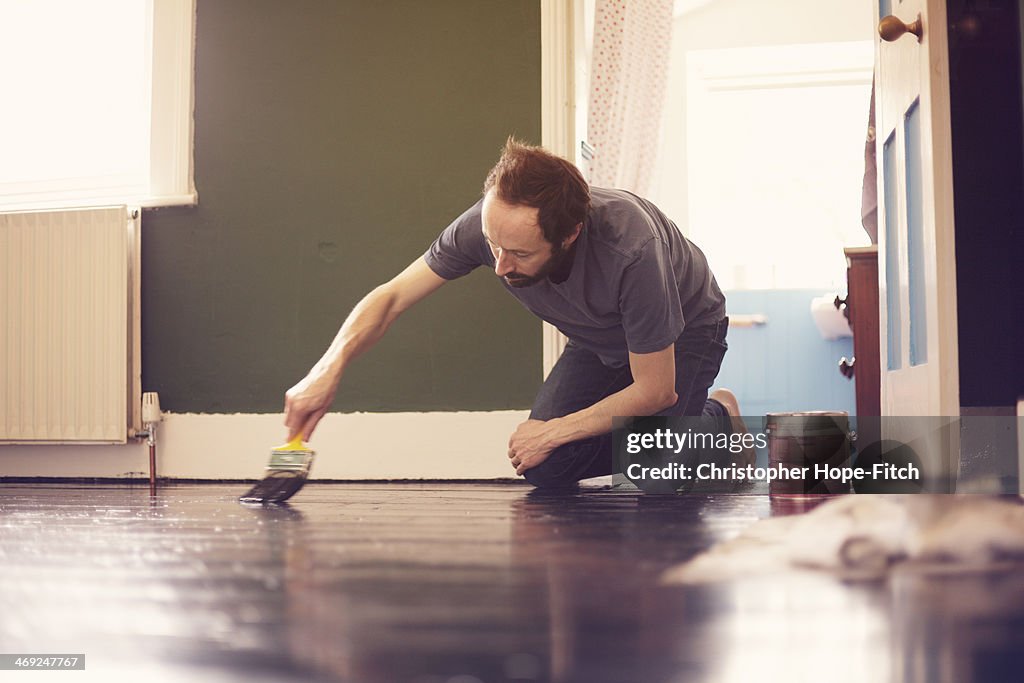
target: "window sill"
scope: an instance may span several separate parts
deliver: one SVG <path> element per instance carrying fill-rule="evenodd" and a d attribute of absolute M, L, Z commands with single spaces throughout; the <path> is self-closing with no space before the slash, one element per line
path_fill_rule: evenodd
<path fill-rule="evenodd" d="M 13 203 L 5 205 L 0 204 L 0 213 L 59 210 L 105 206 L 124 205 L 144 208 L 189 207 L 198 205 L 198 196 L 196 192 L 184 194 L 142 197 L 124 196 L 116 196 L 77 198 L 72 198 L 60 200 L 48 200 L 44 202 L 29 202 Z"/>

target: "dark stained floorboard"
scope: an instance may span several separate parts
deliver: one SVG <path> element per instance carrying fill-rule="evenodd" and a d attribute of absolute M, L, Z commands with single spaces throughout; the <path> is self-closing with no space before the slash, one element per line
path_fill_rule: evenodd
<path fill-rule="evenodd" d="M 262 681 L 329 680 L 369 682 L 464 683 L 503 681 L 958 681 L 1021 680 L 1024 645 L 1024 578 L 1013 572 L 949 577 L 903 576 L 885 583 L 847 584 L 826 576 L 770 576 L 706 587 L 661 586 L 660 572 L 780 509 L 764 495 L 659 496 L 591 488 L 568 496 L 537 495 L 525 486 L 502 484 L 312 484 L 283 509 L 244 508 L 235 501 L 246 485 L 181 485 L 162 487 L 152 499 L 147 487 L 76 484 L 0 484 L 0 652 L 86 653 L 86 673 L 54 672 L 51 680 L 117 680 L 119 676 L 140 676 L 143 681 Z M 24 680 L 44 680 L 42 671 Z"/>

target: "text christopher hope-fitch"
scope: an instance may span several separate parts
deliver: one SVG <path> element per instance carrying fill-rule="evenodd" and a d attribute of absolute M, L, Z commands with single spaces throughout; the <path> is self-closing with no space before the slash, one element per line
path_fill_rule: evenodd
<path fill-rule="evenodd" d="M 912 464 L 901 466 L 891 463 L 876 463 L 870 468 L 839 467 L 826 464 L 817 464 L 813 466 L 796 467 L 780 464 L 763 467 L 731 465 L 723 466 L 712 463 L 704 463 L 696 466 L 671 463 L 656 467 L 643 466 L 634 462 L 627 467 L 626 476 L 634 480 L 749 480 L 753 481 L 826 479 L 836 481 L 846 482 L 866 480 L 916 480 L 920 478 L 920 469 Z"/>

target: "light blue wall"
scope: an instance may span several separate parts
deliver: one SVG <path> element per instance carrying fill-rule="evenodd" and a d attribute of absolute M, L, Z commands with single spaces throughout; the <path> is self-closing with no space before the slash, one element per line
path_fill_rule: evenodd
<path fill-rule="evenodd" d="M 729 347 L 716 386 L 729 388 L 737 395 L 744 416 L 759 417 L 771 412 L 822 410 L 855 412 L 854 382 L 843 377 L 838 370 L 838 362 L 843 356 L 853 358 L 852 337 L 828 342 L 821 337 L 810 314 L 810 300 L 826 293 L 820 290 L 749 290 L 726 292 L 729 316 L 762 313 L 769 319 L 766 325 L 748 328 L 730 328 L 727 339 Z"/>

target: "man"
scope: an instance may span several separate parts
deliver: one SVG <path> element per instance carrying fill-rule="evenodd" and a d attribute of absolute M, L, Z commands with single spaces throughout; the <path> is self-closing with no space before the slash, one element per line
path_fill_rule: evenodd
<path fill-rule="evenodd" d="M 331 346 L 307 376 L 286 393 L 285 407 L 289 438 L 301 433 L 307 440 L 330 406 L 344 370 L 353 359 L 376 343 L 400 314 L 444 284 L 483 265 L 493 268 L 507 290 L 532 312 L 557 327 L 570 341 L 540 390 L 528 420 L 520 424 L 508 440 L 508 456 L 515 471 L 537 487 L 568 487 L 582 479 L 612 473 L 612 420 L 614 416 L 671 415 L 707 416 L 728 431 L 740 416 L 734 395 L 722 389 L 707 397 L 726 350 L 725 300 L 703 254 L 653 204 L 625 191 L 591 188 L 574 165 L 537 147 L 510 140 L 485 182 L 483 198 L 447 227 L 426 252 L 392 280 L 368 293 L 347 318 Z"/>

